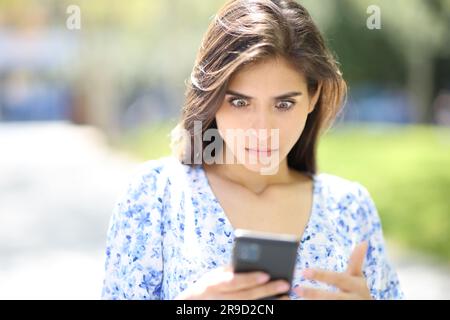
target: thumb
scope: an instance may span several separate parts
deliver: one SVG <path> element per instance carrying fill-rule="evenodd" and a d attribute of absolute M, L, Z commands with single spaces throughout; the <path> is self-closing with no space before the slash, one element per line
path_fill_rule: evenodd
<path fill-rule="evenodd" d="M 362 269 L 364 261 L 367 251 L 368 247 L 368 243 L 367 241 L 363 241 L 355 247 L 350 257 L 347 269 L 347 273 L 354 276 L 358 276 L 362 275 Z"/>

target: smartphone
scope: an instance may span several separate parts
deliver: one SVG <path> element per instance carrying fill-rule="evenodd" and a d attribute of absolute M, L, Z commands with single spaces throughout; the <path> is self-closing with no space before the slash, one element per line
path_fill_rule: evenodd
<path fill-rule="evenodd" d="M 232 265 L 235 273 L 242 272 L 262 271 L 270 274 L 270 281 L 282 279 L 292 285 L 293 278 L 298 248 L 300 240 L 295 235 L 285 234 L 278 234 L 261 232 L 241 229 L 235 230 L 235 240 L 232 257 Z M 262 300 L 274 299 L 286 294 L 286 293 L 264 298 Z"/>

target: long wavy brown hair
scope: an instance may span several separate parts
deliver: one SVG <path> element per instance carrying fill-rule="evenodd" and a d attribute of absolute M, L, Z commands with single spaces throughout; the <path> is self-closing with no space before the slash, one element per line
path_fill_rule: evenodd
<path fill-rule="evenodd" d="M 303 132 L 287 156 L 288 166 L 296 170 L 313 174 L 317 173 L 316 153 L 318 137 L 330 128 L 340 111 L 345 100 L 347 87 L 340 71 L 336 60 L 326 46 L 323 37 L 306 9 L 296 1 L 290 0 L 228 0 L 213 18 L 201 43 L 190 78 L 186 83 L 185 101 L 182 109 L 180 121 L 172 132 L 172 152 L 183 163 L 192 165 L 195 156 L 193 147 L 186 149 L 187 141 L 193 146 L 195 140 L 201 141 L 202 151 L 209 143 L 201 138 L 206 130 L 216 127 L 215 114 L 223 102 L 229 79 L 244 66 L 253 63 L 257 63 L 267 58 L 282 57 L 286 59 L 307 78 L 308 92 L 313 96 L 321 83 L 321 91 L 314 109 L 308 116 Z M 194 121 L 200 121 L 202 125 L 200 132 L 194 132 Z M 179 128 L 188 135 L 179 135 Z"/>

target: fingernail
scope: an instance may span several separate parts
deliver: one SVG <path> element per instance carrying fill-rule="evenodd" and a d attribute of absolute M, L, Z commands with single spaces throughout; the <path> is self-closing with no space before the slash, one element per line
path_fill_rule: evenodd
<path fill-rule="evenodd" d="M 264 274 L 260 274 L 258 277 L 258 281 L 259 283 L 263 283 L 267 282 L 270 278 L 271 277 L 267 274 L 263 273 Z"/>
<path fill-rule="evenodd" d="M 288 283 L 281 283 L 277 285 L 277 290 L 281 291 L 282 292 L 289 290 L 289 286 L 290 287 Z"/>

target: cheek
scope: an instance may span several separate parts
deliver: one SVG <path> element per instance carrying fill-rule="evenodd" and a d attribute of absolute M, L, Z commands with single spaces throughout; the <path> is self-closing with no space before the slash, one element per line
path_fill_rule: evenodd
<path fill-rule="evenodd" d="M 283 118 L 280 122 L 278 127 L 280 128 L 280 144 L 287 152 L 292 148 L 297 141 L 301 135 L 305 126 L 307 117 L 307 113 L 303 112 L 299 112 Z"/>
<path fill-rule="evenodd" d="M 242 117 L 237 116 L 236 113 L 231 110 L 226 105 L 222 105 L 216 113 L 215 117 L 217 126 L 220 133 L 223 138 L 224 138 L 227 129 L 245 129 L 245 122 Z"/>
<path fill-rule="evenodd" d="M 226 135 L 227 129 L 231 129 L 236 125 L 234 119 L 230 117 L 229 113 L 219 109 L 216 113 L 215 120 L 216 120 L 217 128 L 218 132 L 222 139 L 226 144 L 230 143 L 227 139 Z"/>

